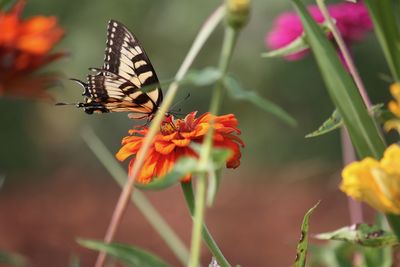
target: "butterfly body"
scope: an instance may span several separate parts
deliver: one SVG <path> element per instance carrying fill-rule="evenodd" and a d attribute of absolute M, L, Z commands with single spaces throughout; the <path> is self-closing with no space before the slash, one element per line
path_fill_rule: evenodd
<path fill-rule="evenodd" d="M 99 69 L 91 68 L 94 74 L 88 74 L 86 83 L 76 79 L 72 79 L 80 84 L 84 89 L 83 95 L 84 99 L 84 103 L 78 103 L 76 107 L 83 108 L 87 114 L 114 112 L 133 112 L 128 116 L 131 118 L 140 119 L 144 118 L 151 119 L 158 109 L 163 97 L 157 76 L 151 63 L 142 47 L 135 36 L 122 24 L 114 20 L 110 20 L 108 24 L 107 35 L 107 46 L 105 50 L 105 54 L 103 67 Z M 141 90 L 146 87 L 146 91 Z"/>

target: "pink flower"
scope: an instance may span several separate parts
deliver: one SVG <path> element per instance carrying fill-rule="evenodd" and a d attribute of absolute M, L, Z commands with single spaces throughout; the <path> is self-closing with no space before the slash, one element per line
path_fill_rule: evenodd
<path fill-rule="evenodd" d="M 337 27 L 346 43 L 349 44 L 355 41 L 360 41 L 368 31 L 372 30 L 373 26 L 366 7 L 362 2 L 354 3 L 345 2 L 328 6 L 329 13 L 336 21 Z M 266 45 L 273 49 L 277 49 L 286 46 L 300 36 L 303 32 L 303 28 L 299 16 L 294 12 L 285 12 L 276 19 L 272 31 L 268 33 L 265 39 Z M 317 6 L 313 5 L 308 7 L 309 12 L 316 22 L 320 24 L 324 22 L 323 16 Z M 304 57 L 308 53 L 308 49 L 285 57 L 290 60 L 296 60 Z"/>

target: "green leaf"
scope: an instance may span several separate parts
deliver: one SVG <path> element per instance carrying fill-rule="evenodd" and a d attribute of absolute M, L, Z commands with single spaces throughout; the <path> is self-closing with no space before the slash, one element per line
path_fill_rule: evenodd
<path fill-rule="evenodd" d="M 319 201 L 317 204 L 310 209 L 308 211 L 304 216 L 301 228 L 301 237 L 299 242 L 297 246 L 296 260 L 295 261 L 294 267 L 303 267 L 305 266 L 307 250 L 308 248 L 308 237 L 309 223 L 309 219 L 314 210 L 316 209 L 319 204 Z"/>
<path fill-rule="evenodd" d="M 384 107 L 384 104 L 377 104 L 372 107 L 373 114 L 377 122 L 381 123 L 382 124 L 389 120 L 397 118 L 396 117 L 394 114 Z"/>
<path fill-rule="evenodd" d="M 280 107 L 266 99 L 259 96 L 256 92 L 252 91 L 244 90 L 239 83 L 233 77 L 227 76 L 224 80 L 224 84 L 229 94 L 229 96 L 235 99 L 248 101 L 257 107 L 265 111 L 274 115 L 282 120 L 288 124 L 292 126 L 296 126 L 296 120 Z"/>
<path fill-rule="evenodd" d="M 337 240 L 344 241 L 369 247 L 376 247 L 393 246 L 399 244 L 395 235 L 394 234 L 383 230 L 376 225 L 360 224 L 355 225 L 341 228 L 337 230 L 331 232 L 323 233 L 316 235 L 315 238 L 323 240 Z"/>
<path fill-rule="evenodd" d="M 381 248 L 369 247 L 361 247 L 360 249 L 360 253 L 362 253 L 363 257 L 363 263 L 362 267 L 377 267 L 375 266 L 384 267 L 392 267 L 393 265 L 393 255 L 392 248 L 390 247 Z"/>
<path fill-rule="evenodd" d="M 342 242 L 336 241 L 332 241 L 328 243 L 329 244 L 316 246 L 317 245 L 311 245 L 309 249 L 312 255 L 309 262 L 311 267 L 322 267 L 320 266 L 329 267 L 352 267 L 354 266 L 352 261 L 356 248 L 355 246 L 349 243 Z"/>
<path fill-rule="evenodd" d="M 311 133 L 306 135 L 305 137 L 308 138 L 320 136 L 327 133 L 332 131 L 342 126 L 343 124 L 343 120 L 339 113 L 337 109 L 335 109 L 331 116 L 325 121 L 323 123 L 317 130 Z"/>
<path fill-rule="evenodd" d="M 117 243 L 106 244 L 102 242 L 93 240 L 79 239 L 78 242 L 81 245 L 87 248 L 99 251 L 105 252 L 109 255 L 113 257 L 117 260 L 123 263 L 129 267 L 168 267 L 169 265 L 159 258 L 151 253 L 133 246 Z"/>
<path fill-rule="evenodd" d="M 335 109 L 331 116 L 326 120 L 323 123 L 317 130 L 311 133 L 306 135 L 305 137 L 308 138 L 320 136 L 326 134 L 343 126 L 343 119 L 337 109 Z M 386 122 L 388 120 L 395 118 L 395 117 L 391 112 L 384 108 L 384 104 L 380 103 L 373 106 L 372 106 L 370 114 L 375 118 L 377 122 L 382 123 Z"/>
<path fill-rule="evenodd" d="M 175 164 L 171 171 L 164 176 L 156 178 L 151 182 L 147 184 L 143 185 L 141 184 L 137 184 L 136 187 L 147 190 L 160 190 L 171 186 L 175 184 L 180 180 L 186 175 L 190 173 L 194 173 L 198 171 L 197 159 L 190 157 L 181 157 Z"/>
<path fill-rule="evenodd" d="M 304 35 L 301 35 L 293 41 L 285 46 L 278 49 L 267 52 L 266 53 L 262 53 L 261 57 L 279 57 L 288 56 L 305 50 L 309 48 L 309 47 L 305 39 Z"/>
<path fill-rule="evenodd" d="M 188 72 L 188 73 L 180 83 L 183 84 L 189 84 L 201 87 L 202 86 L 206 86 L 211 85 L 217 82 L 221 77 L 221 73 L 217 68 L 213 67 L 208 67 L 201 70 L 192 70 Z"/>
<path fill-rule="evenodd" d="M 23 267 L 28 265 L 26 258 L 19 254 L 13 252 L 1 251 L 0 252 L 0 265 L 12 266 L 19 267 Z"/>
<path fill-rule="evenodd" d="M 232 154 L 232 152 L 230 149 L 222 148 L 217 148 L 213 147 L 211 151 L 211 161 L 210 163 L 213 169 L 218 169 L 224 166 L 229 158 Z M 194 143 L 193 143 L 189 146 L 198 154 L 200 154 L 202 147 L 202 145 Z"/>
<path fill-rule="evenodd" d="M 374 30 L 377 36 L 379 42 L 382 48 L 387 62 L 392 75 L 394 79 L 398 82 L 400 82 L 400 47 L 399 49 L 400 38 L 399 25 L 396 16 L 399 10 L 397 1 L 387 0 L 366 0 L 363 2 L 367 5 L 370 14 L 372 18 L 374 26 Z"/>
<path fill-rule="evenodd" d="M 327 38 L 310 15 L 304 5 L 298 0 L 293 0 L 296 9 L 302 21 L 307 40 L 314 54 L 320 70 L 331 98 L 341 115 L 348 130 L 353 144 L 358 154 L 362 158 L 371 156 L 377 159 L 381 158 L 385 149 L 385 145 L 373 120 L 370 116 L 355 85 L 353 80 L 343 66 L 332 43 Z"/>

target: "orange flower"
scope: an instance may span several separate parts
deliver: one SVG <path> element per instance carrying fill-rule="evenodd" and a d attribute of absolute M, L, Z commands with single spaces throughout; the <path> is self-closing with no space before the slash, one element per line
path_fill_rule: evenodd
<path fill-rule="evenodd" d="M 191 142 L 202 143 L 205 136 L 211 125 L 211 121 L 214 120 L 214 132 L 213 143 L 214 147 L 231 149 L 233 153 L 226 163 L 226 167 L 231 168 L 235 168 L 239 166 L 241 157 L 240 146 L 244 147 L 244 143 L 237 135 L 241 133 L 237 127 L 238 122 L 233 114 L 218 116 L 206 113 L 197 118 L 196 117 L 197 112 L 191 112 L 183 119 L 174 119 L 173 116 L 167 116 L 160 128 L 159 132 L 156 136 L 149 150 L 141 172 L 136 181 L 144 184 L 152 181 L 153 177 L 162 177 L 171 170 L 177 160 L 183 156 L 187 156 L 198 157 L 197 153 L 190 147 Z M 117 159 L 122 161 L 131 156 L 135 156 L 142 145 L 144 137 L 148 131 L 148 127 L 129 130 L 130 136 L 125 137 L 122 141 L 122 147 L 116 155 Z M 132 170 L 135 158 L 130 161 L 129 172 Z M 190 180 L 191 176 L 190 174 L 181 179 L 184 181 Z"/>
<path fill-rule="evenodd" d="M 5 93 L 10 94 L 28 96 L 45 96 L 43 89 L 57 80 L 57 76 L 53 74 L 30 75 L 32 72 L 53 61 L 63 56 L 65 53 L 48 54 L 55 44 L 58 43 L 63 35 L 63 30 L 58 25 L 57 18 L 53 16 L 48 17 L 40 16 L 35 16 L 25 20 L 21 20 L 21 14 L 25 4 L 25 0 L 19 0 L 9 12 L 0 11 L 0 27 L 1 31 L 0 38 L 0 95 Z"/>

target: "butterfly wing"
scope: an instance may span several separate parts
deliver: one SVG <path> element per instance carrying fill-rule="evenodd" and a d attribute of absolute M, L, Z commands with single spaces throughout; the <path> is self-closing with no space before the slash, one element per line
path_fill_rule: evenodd
<path fill-rule="evenodd" d="M 162 92 L 160 88 L 159 82 L 153 67 L 144 50 L 134 35 L 123 25 L 115 20 L 111 20 L 108 24 L 107 37 L 107 46 L 105 52 L 104 64 L 102 69 L 94 69 L 98 72 L 94 75 L 88 75 L 87 79 L 87 83 L 82 83 L 85 89 L 84 94 L 85 98 L 85 102 L 78 105 L 85 108 L 86 113 L 101 112 L 120 112 L 125 111 L 137 113 L 130 116 L 136 118 L 141 118 L 150 116 L 155 113 L 162 100 Z M 141 91 L 144 87 L 146 91 Z"/>

